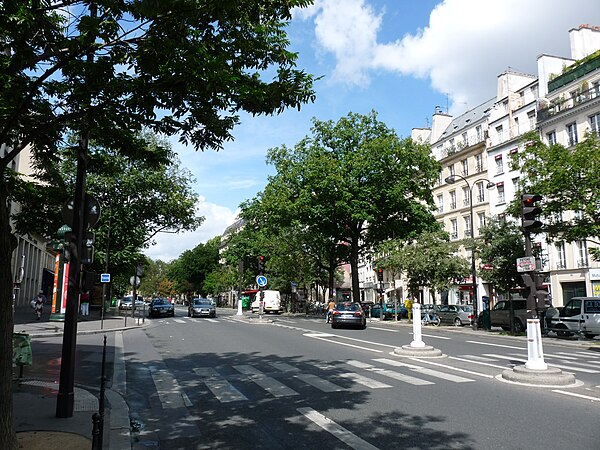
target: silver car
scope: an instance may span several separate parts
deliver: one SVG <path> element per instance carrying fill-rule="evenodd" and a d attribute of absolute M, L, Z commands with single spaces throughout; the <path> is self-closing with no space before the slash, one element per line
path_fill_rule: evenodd
<path fill-rule="evenodd" d="M 473 307 L 470 305 L 442 305 L 437 307 L 437 311 L 436 312 L 442 323 L 449 323 L 458 326 L 471 325 L 473 318 Z"/>
<path fill-rule="evenodd" d="M 203 298 L 194 298 L 190 303 L 188 309 L 188 317 L 204 316 L 213 318 L 216 317 L 216 308 L 213 301 L 209 299 Z"/>

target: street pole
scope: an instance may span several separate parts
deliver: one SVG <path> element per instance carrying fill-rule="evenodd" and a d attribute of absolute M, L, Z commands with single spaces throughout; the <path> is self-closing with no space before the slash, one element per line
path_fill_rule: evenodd
<path fill-rule="evenodd" d="M 475 252 L 476 248 L 474 232 L 474 220 L 473 199 L 473 195 L 472 186 L 465 180 L 466 183 L 469 190 L 470 219 L 471 237 L 473 241 L 471 252 L 471 272 L 472 280 L 473 302 L 473 315 L 474 319 L 472 322 L 472 327 L 475 331 L 478 326 L 478 297 L 477 280 L 476 267 Z"/>

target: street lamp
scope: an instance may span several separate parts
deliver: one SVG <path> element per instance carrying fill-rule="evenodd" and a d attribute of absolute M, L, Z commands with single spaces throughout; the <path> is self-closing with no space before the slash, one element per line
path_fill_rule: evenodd
<path fill-rule="evenodd" d="M 473 189 L 478 181 L 487 181 L 487 190 L 492 189 L 496 186 L 494 183 L 486 179 L 478 179 L 472 184 L 464 177 L 460 175 L 451 175 L 444 179 L 446 183 L 451 184 L 455 183 L 457 178 L 463 180 L 466 184 L 469 191 L 470 224 L 471 232 L 471 236 L 473 240 L 473 243 L 471 251 L 471 272 L 472 280 L 473 302 L 473 313 L 474 319 L 472 325 L 473 329 L 477 329 L 478 311 L 478 296 L 476 264 L 475 259 L 476 259 L 475 254 L 476 247 L 474 237 L 474 223 L 473 198 Z"/>

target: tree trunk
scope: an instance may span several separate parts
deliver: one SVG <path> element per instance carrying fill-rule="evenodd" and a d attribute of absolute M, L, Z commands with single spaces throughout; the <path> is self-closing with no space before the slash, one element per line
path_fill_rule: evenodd
<path fill-rule="evenodd" d="M 350 259 L 351 273 L 352 289 L 352 293 L 353 301 L 360 302 L 360 292 L 358 272 L 359 246 L 359 238 L 353 238 L 351 242 L 351 254 Z"/>
<path fill-rule="evenodd" d="M 4 172 L 2 170 L 0 184 L 0 325 L 0 374 L 0 448 L 9 450 L 17 449 L 17 444 L 13 414 L 12 381 L 12 336 L 14 328 L 13 303 L 13 281 L 11 263 L 12 255 L 17 243 L 16 239 L 12 233 L 9 221 L 8 200 L 8 187 L 5 180 Z"/>

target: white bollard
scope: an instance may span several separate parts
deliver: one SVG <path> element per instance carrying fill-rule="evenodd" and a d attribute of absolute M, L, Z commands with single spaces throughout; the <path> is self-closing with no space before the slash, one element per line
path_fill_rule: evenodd
<path fill-rule="evenodd" d="M 238 301 L 238 306 L 236 315 L 239 316 L 243 315 L 243 311 L 242 306 L 243 306 L 243 302 L 241 298 L 239 298 Z"/>
<path fill-rule="evenodd" d="M 413 329 L 413 340 L 410 345 L 410 347 L 415 348 L 421 348 L 425 347 L 425 343 L 422 341 L 421 326 L 422 328 L 421 311 L 421 306 L 419 303 L 415 302 L 412 309 Z"/>
<path fill-rule="evenodd" d="M 544 358 L 542 344 L 540 324 L 539 319 L 527 319 L 527 334 L 528 356 L 528 360 L 525 366 L 527 369 L 540 370 L 548 370 L 548 365 L 544 362 Z"/>

